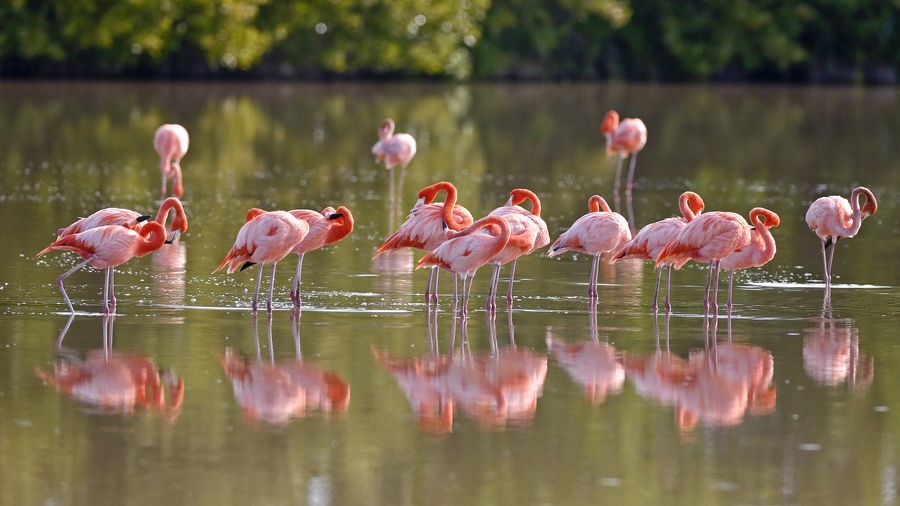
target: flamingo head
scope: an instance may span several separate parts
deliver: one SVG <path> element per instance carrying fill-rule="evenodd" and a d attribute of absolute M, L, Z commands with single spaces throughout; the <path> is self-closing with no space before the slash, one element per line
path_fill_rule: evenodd
<path fill-rule="evenodd" d="M 614 110 L 609 110 L 604 116 L 603 121 L 601 127 L 601 132 L 605 135 L 609 136 L 615 131 L 619 124 L 619 114 Z"/>
<path fill-rule="evenodd" d="M 761 225 L 767 228 L 773 228 L 780 225 L 780 218 L 776 213 L 764 208 L 758 207 L 751 210 L 750 215 L 751 222 L 755 225 Z M 760 217 L 764 221 L 759 221 Z"/>
<path fill-rule="evenodd" d="M 379 128 L 379 134 L 378 132 L 379 139 L 384 140 L 389 139 L 393 134 L 395 127 L 394 121 L 390 118 L 386 118 L 381 124 Z"/>
<path fill-rule="evenodd" d="M 413 209 L 415 209 L 424 204 L 429 204 L 433 202 L 440 191 L 448 191 L 448 196 L 452 193 L 455 199 L 456 188 L 451 183 L 447 182 L 438 182 L 421 189 L 418 195 L 419 201 L 417 201 Z"/>
<path fill-rule="evenodd" d="M 694 217 L 700 215 L 705 208 L 705 204 L 699 194 L 691 191 L 686 191 L 681 195 L 680 200 L 684 199 L 684 206 L 679 207 L 686 207 L 692 213 Z"/>
<path fill-rule="evenodd" d="M 247 211 L 245 218 L 245 222 L 248 222 L 260 215 L 266 213 L 267 211 L 257 208 L 252 208 Z"/>
<path fill-rule="evenodd" d="M 865 218 L 876 213 L 878 208 L 876 199 L 873 193 L 868 189 L 864 187 L 858 187 L 855 191 L 862 193 L 866 198 L 866 203 L 861 207 L 862 218 Z"/>
<path fill-rule="evenodd" d="M 339 206 L 335 212 L 328 215 L 327 218 L 332 221 L 332 225 L 326 237 L 326 244 L 331 244 L 342 239 L 352 232 L 354 225 L 354 220 L 351 211 L 344 206 Z"/>

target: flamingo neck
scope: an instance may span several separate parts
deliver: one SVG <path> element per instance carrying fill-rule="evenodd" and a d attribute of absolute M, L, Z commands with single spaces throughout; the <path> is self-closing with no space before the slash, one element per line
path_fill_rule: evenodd
<path fill-rule="evenodd" d="M 763 257 L 770 260 L 774 257 L 776 249 L 775 241 L 770 229 L 780 224 L 780 220 L 777 214 L 762 208 L 754 208 L 750 214 L 750 220 L 753 225 L 756 232 L 763 240 L 764 244 Z"/>
<path fill-rule="evenodd" d="M 701 214 L 704 208 L 704 204 L 699 195 L 693 192 L 684 192 L 679 199 L 679 208 L 683 218 L 688 222 L 689 222 Z"/>
<path fill-rule="evenodd" d="M 446 191 L 447 195 L 443 205 L 442 214 L 442 218 L 449 228 L 455 231 L 462 230 L 465 226 L 457 222 L 453 216 L 453 212 L 457 199 L 457 190 L 451 183 L 445 182 L 435 184 L 436 189 L 435 194 L 441 191 Z"/>
<path fill-rule="evenodd" d="M 184 209 L 181 203 L 177 198 L 169 197 L 162 204 L 155 219 L 156 222 L 161 224 L 165 227 L 168 220 L 169 211 L 174 209 L 176 217 L 182 223 L 186 222 L 186 217 Z"/>
<path fill-rule="evenodd" d="M 395 127 L 394 121 L 390 119 L 386 119 L 382 124 L 379 130 L 379 138 L 382 142 L 392 138 Z"/>
<path fill-rule="evenodd" d="M 331 226 L 326 237 L 325 244 L 331 244 L 339 241 L 352 232 L 354 225 L 353 217 L 349 210 L 342 206 L 336 211 L 342 213 L 341 217 L 331 222 Z"/>
<path fill-rule="evenodd" d="M 512 202 L 513 205 L 517 205 L 522 203 L 526 200 L 530 200 L 532 204 L 531 214 L 540 217 L 541 209 L 541 205 L 540 200 L 535 193 L 527 189 L 518 189 L 514 191 L 514 196 Z"/>
<path fill-rule="evenodd" d="M 611 209 L 606 201 L 601 196 L 597 195 L 593 195 L 589 200 L 588 204 L 588 208 L 589 212 L 593 213 L 602 211 L 605 212 L 611 212 Z"/>
<path fill-rule="evenodd" d="M 492 257 L 500 252 L 505 248 L 511 237 L 511 232 L 508 224 L 506 220 L 499 216 L 492 216 L 490 215 L 477 221 L 458 235 L 468 235 L 480 229 L 495 226 L 499 229 L 499 233 L 493 236 L 494 240 L 489 252 L 489 257 Z"/>
<path fill-rule="evenodd" d="M 139 233 L 141 237 L 137 247 L 136 256 L 143 256 L 162 247 L 166 239 L 166 231 L 162 224 L 155 221 L 151 221 L 142 227 Z"/>
<path fill-rule="evenodd" d="M 860 204 L 860 197 L 865 194 L 868 202 L 871 202 L 871 192 L 863 187 L 859 187 L 854 189 L 851 195 L 850 202 L 852 213 L 852 220 L 850 226 L 842 230 L 842 234 L 848 237 L 852 237 L 857 234 L 861 226 L 863 218 L 863 213 Z"/>

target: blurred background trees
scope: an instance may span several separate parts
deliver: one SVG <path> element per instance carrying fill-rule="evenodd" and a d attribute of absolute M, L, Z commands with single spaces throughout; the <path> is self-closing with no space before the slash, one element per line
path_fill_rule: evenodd
<path fill-rule="evenodd" d="M 899 0 L 303 0 L 7 0 L 0 4 L 0 74 L 8 76 L 68 77 L 136 76 L 141 77 L 339 77 L 526 79 L 779 80 L 823 82 L 895 82 L 900 58 L 898 29 Z"/>

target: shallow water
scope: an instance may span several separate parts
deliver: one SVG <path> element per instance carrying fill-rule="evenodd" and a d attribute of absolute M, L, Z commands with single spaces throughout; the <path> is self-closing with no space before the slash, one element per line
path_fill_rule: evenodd
<path fill-rule="evenodd" d="M 898 190 L 898 99 L 893 89 L 583 85 L 385 85 L 2 83 L 0 87 L 0 226 L 5 233 L 0 266 L 0 504 L 300 503 L 319 504 L 579 504 L 594 501 L 641 504 L 897 503 L 900 382 L 892 367 L 900 357 L 896 334 L 900 297 Z M 403 253 L 371 261 L 373 251 L 399 218 L 390 216 L 388 172 L 374 164 L 369 152 L 380 120 L 387 115 L 418 139 L 419 153 L 404 177 L 399 208 L 409 209 L 420 187 L 443 178 L 457 183 L 461 200 L 477 217 L 504 203 L 512 187 L 537 190 L 553 238 L 584 212 L 591 193 L 611 194 L 614 161 L 604 158 L 600 114 L 613 106 L 648 123 L 649 141 L 638 162 L 632 214 L 637 226 L 675 213 L 677 195 L 689 188 L 702 194 L 709 210 L 768 207 L 781 215 L 776 259 L 764 268 L 737 274 L 733 318 L 703 319 L 704 269 L 690 265 L 673 277 L 674 312 L 668 319 L 648 312 L 655 279 L 651 266 L 632 262 L 601 268 L 599 311 L 591 313 L 586 296 L 589 259 L 528 257 L 518 262 L 515 307 L 487 320 L 483 308 L 488 271 L 476 277 L 471 318 L 462 326 L 450 312 L 449 277 L 442 276 L 440 311 L 427 314 L 421 296 L 426 274 L 411 271 L 418 254 Z M 151 135 L 161 122 L 181 122 L 192 135 L 183 165 L 190 229 L 180 242 L 118 269 L 118 315 L 109 321 L 98 314 L 102 274 L 86 270 L 70 277 L 66 286 L 79 313 L 71 322 L 52 279 L 76 263 L 70 254 L 31 257 L 51 240 L 54 230 L 96 209 L 113 205 L 155 213 L 160 178 Z M 292 313 L 287 291 L 295 260 L 290 256 L 278 269 L 275 312 L 253 318 L 248 308 L 256 271 L 209 274 L 228 250 L 248 208 L 319 208 L 346 204 L 357 219 L 353 235 L 304 259 L 302 314 Z M 880 206 L 856 238 L 838 243 L 832 306 L 824 306 L 819 242 L 803 223 L 804 210 L 817 195 L 847 194 L 858 183 L 873 189 Z M 140 369 L 146 381 L 124 408 L 104 409 L 77 392 L 44 384 L 36 371 L 78 372 L 91 366 L 113 376 Z M 163 396 L 148 386 L 158 373 Z"/>

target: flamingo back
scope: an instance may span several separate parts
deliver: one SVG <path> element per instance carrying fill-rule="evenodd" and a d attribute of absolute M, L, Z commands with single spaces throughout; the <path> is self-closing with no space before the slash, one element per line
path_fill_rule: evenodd
<path fill-rule="evenodd" d="M 228 265 L 228 273 L 232 273 L 247 262 L 263 264 L 275 263 L 287 256 L 298 243 L 302 241 L 309 231 L 309 225 L 305 222 L 297 219 L 287 211 L 271 211 L 259 215 L 244 224 L 240 230 L 233 246 L 218 268 Z"/>
<path fill-rule="evenodd" d="M 612 256 L 610 263 L 622 260 L 637 259 L 655 261 L 662 249 L 680 233 L 687 226 L 687 221 L 680 217 L 671 217 L 646 225 L 635 235 L 633 239 L 620 247 Z"/>
<path fill-rule="evenodd" d="M 556 256 L 571 250 L 591 255 L 597 255 L 614 250 L 626 242 L 631 241 L 631 235 L 627 220 L 617 213 L 600 211 L 586 214 L 581 217 L 564 233 L 552 244 L 549 256 Z"/>
<path fill-rule="evenodd" d="M 657 259 L 657 266 L 667 263 L 672 263 L 678 270 L 689 260 L 704 262 L 720 260 L 733 252 L 746 246 L 750 241 L 750 227 L 742 216 L 731 212 L 707 212 L 692 220 L 677 237 L 670 242 L 660 253 Z"/>
<path fill-rule="evenodd" d="M 408 247 L 431 251 L 448 239 L 448 230 L 443 227 L 443 203 L 423 205 L 413 210 L 398 230 L 394 233 L 380 245 L 375 255 L 376 257 L 386 251 Z M 453 216 L 458 226 L 466 227 L 472 224 L 473 218 L 470 212 L 462 206 L 455 205 L 453 209 Z"/>
<path fill-rule="evenodd" d="M 308 226 L 308 232 L 305 236 L 292 250 L 293 253 L 301 254 L 321 248 L 326 244 L 326 238 L 331 227 L 331 221 L 322 212 L 306 209 L 289 210 L 289 213 L 299 220 L 305 222 Z"/>
<path fill-rule="evenodd" d="M 811 230 L 823 240 L 829 237 L 847 237 L 844 231 L 852 226 L 853 218 L 852 208 L 848 200 L 840 196 L 826 196 L 818 199 L 811 204 L 805 216 L 805 220 Z"/>

